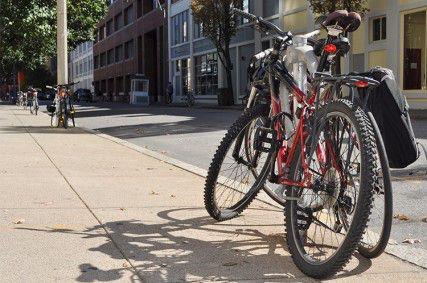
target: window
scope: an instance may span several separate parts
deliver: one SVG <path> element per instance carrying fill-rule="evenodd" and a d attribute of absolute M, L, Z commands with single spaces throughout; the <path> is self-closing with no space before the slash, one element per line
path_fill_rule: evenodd
<path fill-rule="evenodd" d="M 91 58 L 93 57 L 89 58 L 89 72 L 92 72 L 93 70 L 93 58 Z"/>
<path fill-rule="evenodd" d="M 125 60 L 128 59 L 129 59 L 133 58 L 134 48 L 134 44 L 133 40 L 126 42 L 125 45 L 125 52 L 124 57 L 125 55 Z"/>
<path fill-rule="evenodd" d="M 174 62 L 175 68 L 175 74 L 177 79 L 181 80 L 176 82 L 175 88 L 176 86 L 175 93 L 178 95 L 185 95 L 187 94 L 189 90 L 190 76 L 190 60 L 188 59 L 182 59 Z"/>
<path fill-rule="evenodd" d="M 216 95 L 218 88 L 218 59 L 217 54 L 214 53 L 195 57 L 195 95 Z"/>
<path fill-rule="evenodd" d="M 123 76 L 122 78 L 121 76 L 116 78 L 116 93 L 118 93 L 119 94 L 124 92 L 124 83 Z"/>
<path fill-rule="evenodd" d="M 143 10 L 142 4 L 142 0 L 137 0 L 137 18 L 143 17 L 142 16 Z"/>
<path fill-rule="evenodd" d="M 250 0 L 242 0 L 242 6 L 241 6 L 243 11 L 248 12 L 250 12 L 251 8 L 250 10 Z M 248 19 L 242 18 L 241 17 L 241 22 L 240 22 L 241 24 L 248 23 L 249 21 Z"/>
<path fill-rule="evenodd" d="M 115 16 L 114 24 L 114 28 L 116 32 L 117 31 L 120 30 L 123 26 L 124 24 L 123 19 L 123 15 L 124 14 L 120 13 L 119 14 Z"/>
<path fill-rule="evenodd" d="M 109 36 L 114 32 L 113 27 L 113 20 L 109 20 L 106 24 L 106 35 Z"/>
<path fill-rule="evenodd" d="M 386 38 L 386 17 L 381 17 L 377 18 L 374 18 L 372 21 L 372 41 L 376 41 L 385 40 Z"/>
<path fill-rule="evenodd" d="M 99 40 L 103 40 L 106 36 L 106 29 L 105 24 L 103 27 L 102 25 L 99 29 Z"/>
<path fill-rule="evenodd" d="M 279 14 L 279 0 L 264 0 L 262 1 L 263 5 L 263 17 L 266 18 Z"/>
<path fill-rule="evenodd" d="M 99 55 L 95 55 L 97 56 L 94 56 L 94 61 L 93 59 L 94 63 L 94 69 L 98 69 L 99 67 L 99 62 L 100 64 L 99 59 Z"/>
<path fill-rule="evenodd" d="M 110 65 L 114 63 L 114 49 L 111 49 L 107 51 L 107 65 Z"/>
<path fill-rule="evenodd" d="M 120 45 L 115 48 L 115 62 L 117 63 L 123 61 L 123 45 Z"/>
<path fill-rule="evenodd" d="M 100 54 L 100 67 L 102 67 L 106 66 L 106 53 L 104 52 Z"/>
<path fill-rule="evenodd" d="M 198 23 L 194 22 L 194 38 L 197 39 L 203 37 L 203 27 L 202 23 Z"/>
<path fill-rule="evenodd" d="M 172 41 L 173 45 L 175 45 L 189 41 L 188 40 L 188 10 L 176 15 L 172 18 L 172 25 L 173 23 L 172 32 Z"/>
<path fill-rule="evenodd" d="M 427 19 L 427 10 L 411 13 L 404 15 L 403 32 L 404 37 L 403 64 L 403 86 L 404 90 L 427 90 L 427 41 L 426 37 Z"/>
<path fill-rule="evenodd" d="M 131 5 L 125 9 L 124 12 L 124 26 L 126 26 L 132 23 L 134 18 L 133 15 L 133 5 Z"/>

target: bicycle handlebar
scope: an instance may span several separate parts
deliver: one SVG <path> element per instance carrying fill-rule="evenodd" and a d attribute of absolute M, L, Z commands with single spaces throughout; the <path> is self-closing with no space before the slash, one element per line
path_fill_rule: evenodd
<path fill-rule="evenodd" d="M 286 37 L 291 37 L 291 36 L 290 32 L 285 32 L 279 28 L 279 27 L 272 23 L 268 21 L 263 19 L 262 17 L 258 17 L 252 14 L 236 8 L 232 8 L 233 13 L 237 14 L 251 21 L 252 22 L 256 22 L 257 25 L 262 29 L 275 32 L 276 33 L 280 36 Z"/>

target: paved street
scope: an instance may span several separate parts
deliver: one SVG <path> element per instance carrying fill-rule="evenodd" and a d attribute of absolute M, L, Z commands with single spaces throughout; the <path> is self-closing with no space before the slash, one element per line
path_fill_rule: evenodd
<path fill-rule="evenodd" d="M 146 147 L 177 159 L 202 168 L 207 169 L 219 143 L 229 126 L 241 112 L 234 110 L 208 109 L 191 109 L 174 107 L 158 107 L 142 108 L 120 104 L 106 104 L 101 106 L 93 105 L 83 105 L 78 108 L 78 125 L 102 132 L 128 141 L 137 145 Z M 427 186 L 427 163 L 424 155 L 417 162 L 406 169 L 393 171 L 394 199 L 394 213 L 409 216 L 409 221 L 394 220 L 391 238 L 400 243 L 408 238 L 422 240 L 420 244 L 405 245 L 408 250 L 404 252 L 411 256 L 418 254 L 417 249 L 427 249 L 427 242 L 426 223 L 422 222 L 422 218 L 427 217 L 427 208 L 425 204 L 427 200 L 426 190 Z M 420 141 L 427 147 L 427 120 L 415 120 L 413 123 L 416 134 Z"/>

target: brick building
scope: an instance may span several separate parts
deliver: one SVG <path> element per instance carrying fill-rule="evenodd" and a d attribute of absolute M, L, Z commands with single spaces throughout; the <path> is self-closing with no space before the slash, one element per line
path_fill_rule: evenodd
<path fill-rule="evenodd" d="M 168 53 L 167 42 L 167 20 L 161 10 L 156 7 L 157 0 L 111 0 L 107 14 L 103 20 L 98 23 L 95 33 L 95 40 L 93 48 L 94 60 L 94 88 L 116 101 L 127 101 L 131 87 L 131 80 L 140 77 L 147 77 L 150 81 L 150 102 L 159 102 L 163 100 L 168 79 L 167 58 Z M 159 1 L 163 4 L 164 0 Z"/>

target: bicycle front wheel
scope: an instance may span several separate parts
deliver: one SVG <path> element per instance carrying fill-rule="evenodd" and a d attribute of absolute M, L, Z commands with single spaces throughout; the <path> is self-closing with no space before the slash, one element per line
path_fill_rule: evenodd
<path fill-rule="evenodd" d="M 269 106 L 261 104 L 245 111 L 232 126 L 226 134 L 214 156 L 213 160 L 208 171 L 205 187 L 204 197 L 206 209 L 213 219 L 220 221 L 231 219 L 237 216 L 246 209 L 262 187 L 263 183 L 263 176 L 255 178 L 252 173 L 254 166 L 263 166 L 263 164 L 254 164 L 247 158 L 243 141 L 246 129 L 253 121 L 258 119 L 267 115 L 269 110 Z"/>
<path fill-rule="evenodd" d="M 286 219 L 286 237 L 289 249 L 295 264 L 304 273 L 315 278 L 325 278 L 333 275 L 344 267 L 359 244 L 366 226 L 371 211 L 372 197 L 375 185 L 376 151 L 375 137 L 369 120 L 364 111 L 350 102 L 345 100 L 331 102 L 319 111 L 319 117 L 314 125 L 315 133 L 311 133 L 303 151 L 299 150 L 291 167 L 290 174 L 296 182 L 309 180 L 309 187 L 290 187 L 287 191 L 288 199 L 286 203 L 285 215 Z M 307 165 L 310 173 L 303 169 Z"/>

